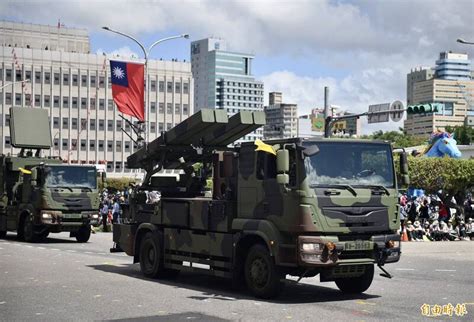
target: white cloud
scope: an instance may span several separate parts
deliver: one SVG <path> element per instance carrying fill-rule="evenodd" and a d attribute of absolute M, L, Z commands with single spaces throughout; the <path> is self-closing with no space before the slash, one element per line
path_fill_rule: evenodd
<path fill-rule="evenodd" d="M 129 59 L 137 59 L 140 57 L 137 53 L 132 50 L 127 46 L 125 46 L 107 53 L 101 48 L 99 48 L 96 52 L 96 54 L 101 55 L 105 54 L 110 57 L 115 57 Z"/>

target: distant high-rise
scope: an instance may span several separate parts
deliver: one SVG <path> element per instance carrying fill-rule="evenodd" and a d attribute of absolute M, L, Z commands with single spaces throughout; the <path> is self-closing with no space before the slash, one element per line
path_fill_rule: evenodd
<path fill-rule="evenodd" d="M 474 114 L 474 82 L 471 78 L 470 61 L 467 54 L 461 54 L 449 52 L 442 52 L 439 59 L 436 62 L 436 68 L 424 68 L 412 70 L 407 76 L 407 105 L 423 104 L 428 103 L 441 103 L 443 107 L 437 113 L 420 114 L 408 115 L 404 123 L 404 129 L 408 134 L 428 137 L 433 131 L 440 130 L 445 130 L 446 126 L 458 126 L 467 125 L 472 126 Z"/>
<path fill-rule="evenodd" d="M 194 109 L 197 111 L 203 108 L 218 108 L 227 110 L 228 114 L 233 114 L 243 110 L 263 110 L 263 83 L 255 80 L 254 76 L 252 76 L 252 61 L 255 55 L 235 52 L 227 51 L 226 44 L 222 39 L 212 38 L 205 38 L 207 39 L 198 40 L 191 43 L 191 68 L 194 81 Z M 263 135 L 262 129 L 259 129 L 254 132 L 244 137 L 243 140 L 253 140 L 259 138 L 261 139 Z"/>
<path fill-rule="evenodd" d="M 269 95 L 269 106 L 265 107 L 266 124 L 264 127 L 264 139 L 297 137 L 298 133 L 298 127 L 297 104 L 290 104 L 282 103 L 282 93 L 276 92 L 271 92 Z"/>

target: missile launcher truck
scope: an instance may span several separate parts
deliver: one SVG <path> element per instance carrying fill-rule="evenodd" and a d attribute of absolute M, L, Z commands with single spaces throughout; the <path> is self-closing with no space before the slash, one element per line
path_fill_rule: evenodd
<path fill-rule="evenodd" d="M 124 211 L 123 222 L 113 226 L 114 251 L 123 250 L 140 264 L 142 273 L 148 277 L 170 277 L 181 271 L 195 271 L 232 279 L 236 284 L 245 284 L 256 297 L 270 298 L 279 294 L 284 276 L 313 277 L 319 274 L 321 282 L 334 281 L 342 292 L 361 293 L 368 289 L 373 279 L 375 264 L 381 268 L 385 277 L 392 277 L 381 266 L 399 261 L 401 254 L 399 228 L 397 184 L 391 146 L 389 142 L 346 139 L 316 139 L 294 138 L 249 142 L 228 146 L 266 123 L 263 112 L 242 111 L 230 117 L 222 110 L 202 109 L 128 157 L 127 163 L 129 168 L 146 170 L 144 182 L 134 190 Z M 162 169 L 182 169 L 180 177 L 165 177 L 157 175 Z M 406 179 L 408 174 L 406 155 L 401 155 L 401 167 Z M 206 182 L 212 178 L 212 189 L 206 189 Z M 160 198 L 149 198 L 151 193 L 160 194 Z"/>
<path fill-rule="evenodd" d="M 80 242 L 88 242 L 91 232 L 91 225 L 98 225 L 99 195 L 98 191 L 96 170 L 95 166 L 65 165 L 59 158 L 41 157 L 41 149 L 49 149 L 51 145 L 51 134 L 47 110 L 28 108 L 12 108 L 10 110 L 10 127 L 12 146 L 22 149 L 18 156 L 0 155 L 0 238 L 5 238 L 7 231 L 16 231 L 19 238 L 29 242 L 34 242 L 47 237 L 49 233 L 68 232 Z M 37 152 L 33 155 L 34 148 Z"/>

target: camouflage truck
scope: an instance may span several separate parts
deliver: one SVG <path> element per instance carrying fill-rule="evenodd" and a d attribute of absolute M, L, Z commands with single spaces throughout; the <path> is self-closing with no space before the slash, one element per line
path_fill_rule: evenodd
<path fill-rule="evenodd" d="M 181 271 L 196 271 L 232 279 L 237 285 L 245 284 L 256 297 L 270 298 L 279 294 L 284 276 L 313 277 L 319 274 L 321 282 L 334 281 L 342 292 L 359 293 L 368 289 L 374 277 L 374 265 L 379 265 L 385 276 L 390 277 L 382 265 L 399 261 L 401 254 L 399 228 L 397 184 L 391 145 L 385 141 L 293 138 L 267 141 L 245 142 L 233 147 L 227 146 L 265 123 L 264 113 L 243 111 L 228 118 L 225 111 L 203 109 L 133 154 L 127 160 L 129 167 L 147 170 L 144 181 L 131 195 L 123 223 L 114 225 L 113 237 L 117 249 L 121 249 L 140 263 L 142 273 L 148 277 L 165 277 L 174 275 Z M 182 169 L 179 179 L 155 175 L 162 169 Z M 401 169 L 407 179 L 406 155 L 401 156 Z M 212 178 L 212 192 L 205 190 L 207 178 Z M 159 200 L 149 195 L 160 192 Z"/>
<path fill-rule="evenodd" d="M 22 148 L 18 156 L 0 155 L 0 237 L 4 238 L 8 231 L 16 231 L 19 238 L 29 242 L 33 242 L 47 237 L 49 233 L 68 232 L 80 242 L 88 242 L 91 232 L 91 225 L 98 225 L 99 194 L 98 193 L 96 168 L 92 166 L 70 165 L 63 164 L 59 158 L 46 158 L 40 156 L 40 149 L 50 147 L 51 141 L 47 110 L 24 108 L 10 108 L 10 127 L 13 146 Z M 35 156 L 31 151 L 24 151 L 32 148 L 37 149 Z"/>

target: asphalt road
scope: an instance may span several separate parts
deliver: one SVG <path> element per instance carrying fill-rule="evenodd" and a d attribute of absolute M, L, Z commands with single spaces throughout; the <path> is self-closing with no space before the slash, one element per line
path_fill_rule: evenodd
<path fill-rule="evenodd" d="M 244 290 L 238 291 L 232 290 L 229 282 L 223 279 L 188 273 L 182 274 L 175 280 L 154 280 L 141 277 L 138 264 L 131 264 L 132 259 L 122 253 L 111 253 L 107 252 L 112 245 L 110 233 L 96 233 L 86 245 L 77 243 L 65 233 L 51 235 L 44 243 L 32 244 L 17 241 L 14 234 L 9 233 L 6 240 L 0 240 L 0 320 L 5 321 L 127 320 L 136 321 L 185 321 L 192 320 L 215 321 L 232 320 L 255 321 L 349 321 L 354 321 L 460 319 L 468 321 L 474 321 L 474 242 L 465 241 L 449 242 L 422 242 L 404 243 L 402 259 L 399 263 L 385 266 L 395 276 L 391 280 L 378 276 L 379 270 L 371 287 L 365 294 L 354 296 L 344 295 L 338 291 L 334 283 L 319 283 L 319 277 L 304 279 L 299 284 L 293 279 L 287 281 L 282 296 L 276 300 L 264 301 L 255 299 Z M 453 305 L 464 303 L 468 313 L 462 317 L 443 315 L 437 318 L 426 318 L 421 313 L 422 304 L 447 306 L 449 302 Z"/>

